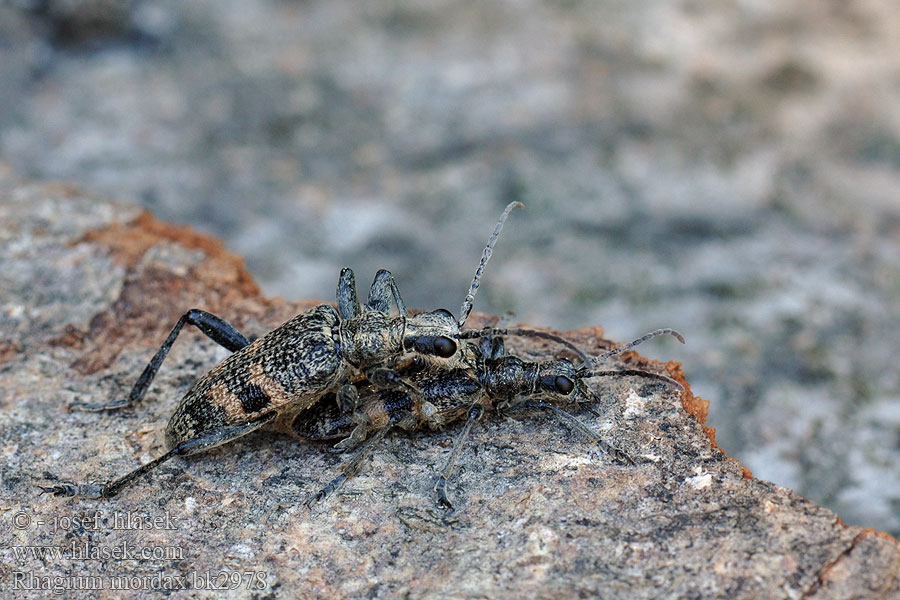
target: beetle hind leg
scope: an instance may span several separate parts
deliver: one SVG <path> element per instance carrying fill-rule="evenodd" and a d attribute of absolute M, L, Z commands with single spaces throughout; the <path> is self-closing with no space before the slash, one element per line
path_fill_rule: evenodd
<path fill-rule="evenodd" d="M 273 419 L 276 415 L 272 413 L 261 418 L 246 424 L 229 426 L 217 429 L 195 438 L 181 442 L 167 452 L 121 477 L 102 484 L 95 483 L 81 484 L 65 481 L 48 486 L 37 485 L 41 489 L 40 494 L 49 493 L 55 496 L 74 497 L 79 497 L 91 499 L 105 499 L 113 497 L 122 489 L 136 479 L 176 456 L 186 456 L 212 448 L 254 431 Z"/>
<path fill-rule="evenodd" d="M 218 344 L 233 352 L 241 349 L 250 343 L 235 327 L 214 314 L 198 309 L 192 309 L 184 314 L 178 321 L 166 339 L 140 375 L 127 397 L 105 403 L 92 403 L 76 402 L 71 405 L 72 408 L 89 411 L 98 411 L 122 408 L 141 399 L 144 395 L 170 350 L 172 345 L 185 324 L 193 325 Z"/>
<path fill-rule="evenodd" d="M 49 486 L 39 486 L 40 494 L 49 493 L 55 496 L 76 497 L 91 499 L 105 499 L 113 497 L 124 487 L 132 481 L 170 459 L 178 454 L 179 449 L 175 448 L 121 477 L 103 484 L 92 483 L 86 484 L 77 484 L 73 482 L 65 481 Z"/>
<path fill-rule="evenodd" d="M 376 431 L 361 447 L 355 456 L 341 468 L 341 473 L 305 502 L 306 507 L 310 509 L 314 505 L 324 500 L 342 487 L 345 482 L 354 476 L 360 471 L 363 461 L 369 456 L 376 445 L 395 427 L 399 427 L 403 429 L 412 429 L 415 425 L 415 417 L 408 411 L 396 411 L 392 416 L 389 423 L 383 428 Z"/>
<path fill-rule="evenodd" d="M 476 404 L 469 408 L 467 422 L 455 442 L 450 456 L 434 486 L 434 490 L 437 494 L 437 504 L 442 508 L 450 510 L 454 508 L 448 497 L 446 486 L 452 474 L 457 459 L 474 423 L 482 417 L 484 410 L 482 406 Z"/>

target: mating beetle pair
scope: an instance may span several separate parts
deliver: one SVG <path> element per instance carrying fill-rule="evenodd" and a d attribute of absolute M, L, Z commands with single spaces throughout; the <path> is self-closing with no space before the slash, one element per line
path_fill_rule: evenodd
<path fill-rule="evenodd" d="M 341 272 L 337 292 L 337 308 L 323 304 L 299 315 L 252 343 L 221 318 L 196 308 L 183 315 L 139 377 L 126 400 L 105 404 L 82 404 L 80 408 L 95 410 L 119 408 L 142 398 L 184 325 L 190 323 L 233 354 L 197 380 L 179 403 L 166 428 L 166 453 L 117 479 L 102 484 L 61 482 L 40 488 L 55 495 L 110 498 L 131 482 L 174 456 L 188 456 L 228 442 L 276 421 L 295 424 L 328 393 L 335 393 L 341 414 L 358 415 L 356 387 L 351 383 L 364 377 L 374 390 L 394 390 L 422 407 L 422 390 L 433 389 L 445 377 L 460 369 L 473 381 L 456 380 L 445 401 L 470 414 L 464 433 L 468 432 L 482 403 L 475 396 L 490 397 L 488 361 L 501 358 L 497 350 L 473 367 L 473 362 L 462 355 L 472 352 L 473 343 L 460 348 L 460 341 L 484 336 L 485 332 L 462 329 L 471 311 L 482 273 L 510 210 L 522 204 L 513 202 L 506 207 L 489 239 L 457 320 L 445 309 L 409 315 L 390 272 L 381 269 L 375 277 L 365 306 L 359 304 L 353 272 L 347 268 Z M 412 353 L 431 375 L 416 381 L 404 360 Z M 415 428 L 406 411 L 398 409 L 390 418 L 392 425 Z M 571 344 L 555 336 L 524 330 L 505 330 L 504 335 L 529 335 L 554 339 L 572 348 Z M 370 430 L 355 426 L 344 448 L 358 444 Z M 365 452 L 344 468 L 344 479 L 357 468 Z M 386 426 L 368 441 L 369 448 L 391 428 Z M 458 447 L 445 470 L 444 482 L 449 475 Z M 391 299 L 399 310 L 397 316 L 390 315 Z M 450 505 L 442 491 L 442 501 Z"/>

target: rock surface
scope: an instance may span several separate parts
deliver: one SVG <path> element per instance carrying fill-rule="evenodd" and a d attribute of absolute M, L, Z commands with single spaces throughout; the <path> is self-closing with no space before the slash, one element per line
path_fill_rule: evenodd
<path fill-rule="evenodd" d="M 510 222 L 479 296 L 480 309 L 563 330 L 601 322 L 613 338 L 665 326 L 689 332 L 689 345 L 658 346 L 685 365 L 695 391 L 717 400 L 710 409 L 720 444 L 760 476 L 792 488 L 855 523 L 900 535 L 900 373 L 895 366 L 900 334 L 900 3 L 894 0 L 852 2 L 644 0 L 491 1 L 351 0 L 15 0 L 0 5 L 0 159 L 30 178 L 73 181 L 98 194 L 138 204 L 164 219 L 213 233 L 242 256 L 264 292 L 289 297 L 331 298 L 338 269 L 348 264 L 363 274 L 391 265 L 410 306 L 458 306 L 489 227 L 508 200 L 525 201 Z"/>
<path fill-rule="evenodd" d="M 198 456 L 169 462 L 109 502 L 39 497 L 35 485 L 59 478 L 87 481 L 115 477 L 162 453 L 166 419 L 193 379 L 228 354 L 194 331 L 182 334 L 149 392 L 139 405 L 101 414 L 68 410 L 74 400 L 101 401 L 124 393 L 182 312 L 197 305 L 221 315 L 247 334 L 260 335 L 311 304 L 263 297 L 239 259 L 210 237 L 89 196 L 70 186 L 19 184 L 0 181 L 0 445 L 2 452 L 2 596 L 44 599 L 47 589 L 66 589 L 65 598 L 121 598 L 123 585 L 137 598 L 342 598 L 346 597 L 549 598 L 900 598 L 900 546 L 888 535 L 843 524 L 838 516 L 786 488 L 756 478 L 716 447 L 713 431 L 702 426 L 707 403 L 661 384 L 633 378 L 594 381 L 596 415 L 580 409 L 578 415 L 638 461 L 637 466 L 617 466 L 581 436 L 546 415 L 526 411 L 489 415 L 473 432 L 450 488 L 458 509 L 448 514 L 433 506 L 433 476 L 452 446 L 456 431 L 391 435 L 378 447 L 359 475 L 325 503 L 307 511 L 302 502 L 337 474 L 345 457 L 271 433 L 258 433 Z M 565 334 L 593 352 L 610 345 L 599 326 Z M 682 378 L 678 363 L 655 364 L 630 351 L 621 359 Z M 523 356 L 549 356 L 549 347 L 519 340 L 514 349 Z"/>

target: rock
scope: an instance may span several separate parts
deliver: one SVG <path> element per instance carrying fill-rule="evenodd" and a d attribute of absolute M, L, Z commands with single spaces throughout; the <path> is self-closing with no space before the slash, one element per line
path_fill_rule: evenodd
<path fill-rule="evenodd" d="M 601 322 L 613 338 L 668 325 L 690 333 L 690 345 L 659 342 L 651 350 L 684 363 L 694 391 L 717 401 L 710 407 L 720 445 L 759 476 L 792 488 L 856 525 L 873 526 L 900 539 L 900 382 L 895 365 L 900 328 L 900 203 L 899 2 L 871 0 L 834 10 L 811 10 L 804 0 L 773 3 L 683 2 L 366 2 L 241 0 L 194 2 L 143 0 L 13 0 L 0 8 L 0 159 L 31 178 L 74 181 L 97 194 L 139 204 L 160 218 L 216 234 L 244 258 L 265 293 L 290 298 L 332 298 L 338 269 L 347 264 L 364 274 L 390 264 L 410 306 L 458 306 L 489 229 L 505 202 L 518 199 L 527 206 L 511 218 L 478 298 L 479 309 L 565 329 Z"/>
<path fill-rule="evenodd" d="M 620 357 L 633 367 L 663 370 L 686 385 L 684 394 L 658 381 L 638 378 L 593 379 L 597 415 L 575 406 L 578 416 L 638 462 L 635 466 L 619 466 L 578 433 L 546 414 L 522 409 L 489 415 L 473 429 L 449 489 L 458 506 L 451 514 L 434 507 L 434 475 L 449 453 L 458 430 L 391 435 L 378 446 L 359 474 L 328 500 L 308 511 L 303 502 L 337 474 L 346 457 L 269 432 L 253 434 L 203 454 L 166 463 L 109 501 L 92 501 L 38 496 L 38 486 L 61 478 L 85 482 L 116 477 L 162 454 L 165 422 L 192 380 L 228 354 L 200 333 L 184 331 L 142 403 L 121 410 L 93 413 L 69 409 L 74 400 L 97 402 L 124 394 L 183 311 L 196 306 L 220 315 L 249 335 L 260 335 L 316 303 L 263 297 L 240 259 L 211 237 L 155 219 L 152 215 L 90 197 L 70 186 L 14 182 L 6 177 L 0 181 L 0 437 L 3 500 L 3 597 L 44 598 L 48 589 L 63 590 L 66 598 L 158 598 L 171 589 L 173 598 L 420 597 L 562 598 L 575 597 L 634 598 L 887 598 L 900 596 L 900 547 L 895 539 L 872 530 L 845 526 L 837 515 L 778 485 L 759 480 L 716 447 L 713 429 L 704 426 L 706 403 L 692 395 L 677 363 L 656 364 L 631 351 Z M 594 353 L 613 344 L 597 326 L 564 334 Z M 539 340 L 517 339 L 509 343 L 520 356 L 549 357 L 555 349 Z M 489 316 L 476 314 L 470 326 L 495 322 Z"/>

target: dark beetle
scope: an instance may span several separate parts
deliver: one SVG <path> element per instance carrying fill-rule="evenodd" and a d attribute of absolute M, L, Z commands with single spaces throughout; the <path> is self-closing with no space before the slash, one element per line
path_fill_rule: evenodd
<path fill-rule="evenodd" d="M 558 407 L 559 403 L 582 403 L 594 399 L 587 385 L 587 380 L 594 377 L 635 375 L 657 379 L 681 389 L 678 382 L 664 375 L 636 369 L 598 369 L 603 360 L 661 334 L 669 334 L 684 342 L 680 333 L 670 329 L 657 330 L 630 343 L 606 352 L 578 367 L 567 359 L 532 362 L 506 353 L 503 339 L 489 334 L 514 332 L 519 335 L 530 335 L 522 330 L 482 330 L 485 337 L 480 344 L 468 343 L 461 351 L 465 368 L 448 369 L 427 366 L 420 361 L 402 371 L 402 376 L 416 391 L 388 390 L 363 384 L 357 412 L 343 412 L 331 402 L 319 403 L 298 414 L 291 422 L 283 421 L 277 427 L 301 439 L 324 440 L 345 438 L 334 447 L 338 452 L 356 447 L 369 437 L 365 446 L 342 470 L 341 474 L 306 504 L 322 500 L 358 471 L 363 459 L 390 429 L 397 427 L 407 430 L 426 428 L 436 430 L 467 417 L 466 424 L 437 483 L 438 502 L 442 507 L 453 508 L 446 494 L 446 486 L 459 452 L 473 424 L 488 410 L 505 407 L 521 396 L 530 398 L 535 405 L 550 410 L 596 442 L 601 449 L 621 463 L 634 464 L 627 455 L 607 443 L 574 416 Z M 536 332 L 541 337 L 556 339 L 553 335 Z"/>

